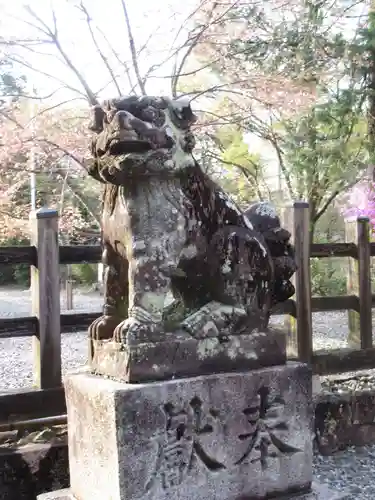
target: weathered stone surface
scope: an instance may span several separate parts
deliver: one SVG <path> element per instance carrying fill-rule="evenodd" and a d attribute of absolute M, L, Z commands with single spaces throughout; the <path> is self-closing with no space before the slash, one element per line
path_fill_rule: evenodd
<path fill-rule="evenodd" d="M 350 498 L 345 493 L 334 491 L 330 489 L 324 485 L 317 484 L 313 484 L 311 491 L 304 493 L 278 496 L 274 497 L 273 496 L 274 500 L 345 500 Z M 38 496 L 38 500 L 77 500 L 73 495 L 70 489 L 65 489 Z M 249 496 L 244 500 L 251 500 Z"/>
<path fill-rule="evenodd" d="M 112 499 L 142 499 L 179 500 L 229 500 L 264 498 L 268 495 L 306 489 L 312 481 L 312 431 L 311 372 L 305 365 L 290 363 L 286 365 L 243 373 L 224 374 L 144 384 L 126 384 L 83 373 L 68 376 L 65 384 L 68 410 L 70 471 L 72 492 L 81 500 Z"/>
<path fill-rule="evenodd" d="M 286 361 L 286 338 L 283 330 L 269 329 L 265 331 L 256 331 L 250 334 L 217 337 L 203 336 L 197 339 L 189 336 L 184 339 L 172 334 L 169 341 L 150 343 L 145 343 L 134 346 L 126 346 L 110 341 L 99 341 L 95 343 L 94 356 L 91 365 L 92 370 L 98 374 L 110 376 L 117 380 L 134 383 L 219 373 L 250 370 L 268 366 L 283 365 Z"/>
<path fill-rule="evenodd" d="M 375 391 L 361 391 L 355 392 L 345 391 L 347 392 L 325 394 L 316 398 L 315 405 L 315 428 L 316 442 L 319 452 L 324 455 L 329 455 L 354 445 L 359 446 L 367 445 L 375 442 Z"/>
<path fill-rule="evenodd" d="M 167 332 L 182 329 L 194 338 L 207 328 L 216 331 L 217 343 L 225 335 L 238 335 L 267 327 L 271 309 L 277 303 L 287 299 L 295 293 L 290 279 L 296 268 L 289 232 L 281 228 L 274 206 L 269 203 L 257 203 L 244 214 L 231 199 L 201 168 L 192 154 L 196 142 L 190 128 L 196 120 L 188 100 L 145 96 L 139 97 L 131 96 L 112 99 L 94 107 L 91 129 L 96 134 L 92 142 L 93 165 L 89 170 L 90 175 L 105 185 L 102 216 L 103 262 L 106 266 L 105 281 L 105 301 L 103 313 L 89 328 L 92 351 L 100 341 L 111 339 L 129 349 L 157 337 L 166 342 Z M 174 299 L 173 308 L 165 308 L 166 299 L 171 293 Z M 125 363 L 133 365 L 132 352 Z M 165 346 L 169 350 L 178 350 L 180 346 Z"/>
<path fill-rule="evenodd" d="M 17 447 L 19 448 L 0 448 L 0 500 L 9 500 L 13 499 L 22 500 L 34 500 L 38 494 L 51 490 L 55 490 L 61 488 L 66 488 L 69 484 L 68 457 L 68 451 L 67 444 L 60 443 L 55 445 L 47 444 L 33 444 Z"/>

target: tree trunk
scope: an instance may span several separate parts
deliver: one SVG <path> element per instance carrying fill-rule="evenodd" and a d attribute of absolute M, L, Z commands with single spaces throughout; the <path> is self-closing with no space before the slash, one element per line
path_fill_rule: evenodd
<path fill-rule="evenodd" d="M 315 230 L 317 222 L 318 219 L 316 219 L 317 211 L 316 204 L 313 200 L 309 199 L 310 217 L 309 239 L 310 247 L 314 240 Z"/>
<path fill-rule="evenodd" d="M 314 243 L 315 227 L 315 223 L 312 222 L 310 218 L 311 223 L 310 223 L 309 240 L 310 248 L 313 243 Z"/>

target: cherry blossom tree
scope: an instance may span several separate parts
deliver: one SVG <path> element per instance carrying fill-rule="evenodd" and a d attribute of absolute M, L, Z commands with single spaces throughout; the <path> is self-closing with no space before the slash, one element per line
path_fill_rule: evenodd
<path fill-rule="evenodd" d="M 76 212 L 69 209 L 69 200 L 88 216 L 97 224 L 100 194 L 99 186 L 90 184 L 90 180 L 83 181 L 88 151 L 87 118 L 90 112 L 87 104 L 94 105 L 102 95 L 145 94 L 150 79 L 156 75 L 156 81 L 173 80 L 174 74 L 163 74 L 164 64 L 172 68 L 174 58 L 176 67 L 180 65 L 178 57 L 189 56 L 190 41 L 185 39 L 179 26 L 176 11 L 163 17 L 170 21 L 157 26 L 149 12 L 144 22 L 152 27 L 144 40 L 136 39 L 127 3 L 123 0 L 112 0 L 105 7 L 105 13 L 111 9 L 110 19 L 104 20 L 103 11 L 83 0 L 61 0 L 51 4 L 50 11 L 30 4 L 18 10 L 17 15 L 13 12 L 13 5 L 7 4 L 2 11 L 3 17 L 12 27 L 12 31 L 7 33 L 5 21 L 0 40 L 0 51 L 21 71 L 26 72 L 31 83 L 42 77 L 48 84 L 48 92 L 39 89 L 36 95 L 23 91 L 22 96 L 41 100 L 36 107 L 24 102 L 17 106 L 0 111 L 0 165 L 3 216 L 19 224 L 19 218 L 15 219 L 14 200 L 28 186 L 28 177 L 32 168 L 27 161 L 32 149 L 37 159 L 37 173 L 45 186 L 47 177 L 52 177 L 60 183 L 48 187 L 48 202 L 61 207 L 63 198 L 62 223 L 65 229 L 79 225 L 78 215 L 75 226 L 71 223 Z M 23 199 L 20 218 L 24 221 L 30 206 L 28 198 Z M 168 38 L 168 30 L 172 32 L 167 41 L 174 40 L 169 49 L 165 51 L 166 43 L 160 43 L 161 30 Z M 86 71 L 88 59 L 95 66 L 95 72 Z M 72 34 L 80 39 L 78 52 Z M 113 18 L 120 29 L 112 30 Z M 183 13 L 182 18 L 181 26 L 187 25 Z M 154 56 L 150 65 L 150 47 Z M 69 26 L 65 23 L 68 16 Z M 89 183 L 90 189 L 84 189 Z"/>
<path fill-rule="evenodd" d="M 275 0 L 247 3 L 233 0 L 225 3 L 210 2 L 216 15 L 211 13 L 207 4 L 199 11 L 197 23 L 207 28 L 193 51 L 216 79 L 210 95 L 223 97 L 212 118 L 219 127 L 230 122 L 247 138 L 251 153 L 263 155 L 264 150 L 271 151 L 282 181 L 282 189 L 290 200 L 301 198 L 308 200 L 311 208 L 311 238 L 316 223 L 337 196 L 344 192 L 360 180 L 367 168 L 370 144 L 366 121 L 366 104 L 368 97 L 365 67 L 367 63 L 368 44 L 362 35 L 368 13 L 368 6 L 363 2 L 325 2 L 313 3 L 300 0 L 286 3 Z M 261 140 L 261 146 L 252 150 L 251 141 Z M 192 90 L 205 94 L 205 88 Z M 187 79 L 179 82 L 188 85 Z"/>
<path fill-rule="evenodd" d="M 0 128 L 1 144 L 0 148 L 1 201 L 0 217 L 3 217 L 3 233 L 12 234 L 16 226 L 21 227 L 23 234 L 28 232 L 28 220 L 30 208 L 29 176 L 32 170 L 36 173 L 38 181 L 38 206 L 46 203 L 59 209 L 61 215 L 60 224 L 62 232 L 73 237 L 86 225 L 99 230 L 99 207 L 97 201 L 100 196 L 100 187 L 93 181 L 85 177 L 84 171 L 89 157 L 88 145 L 87 114 L 86 110 L 68 109 L 52 109 L 42 108 L 34 118 L 30 120 L 27 107 L 22 102 L 12 108 L 0 111 Z M 28 160 L 31 146 L 33 146 L 36 162 L 32 166 Z"/>
<path fill-rule="evenodd" d="M 373 181 L 365 180 L 356 185 L 348 194 L 345 205 L 343 209 L 343 213 L 346 218 L 354 218 L 364 216 L 369 218 L 373 234 L 375 234 L 375 184 Z"/>
<path fill-rule="evenodd" d="M 31 75 L 41 75 L 51 83 L 53 98 L 59 104 L 61 91 L 76 103 L 83 99 L 93 106 L 103 95 L 146 94 L 157 81 L 169 86 L 172 95 L 188 94 L 204 119 L 196 133 L 211 150 L 210 164 L 216 168 L 220 161 L 228 161 L 239 171 L 231 155 L 221 150 L 218 141 L 218 129 L 223 126 L 235 127 L 238 133 L 260 139 L 266 148 L 271 149 L 280 169 L 285 189 L 291 199 L 302 196 L 311 202 L 313 224 L 337 195 L 358 179 L 347 173 L 354 172 L 360 174 L 366 163 L 366 137 L 360 141 L 363 112 L 363 44 L 356 43 L 363 19 L 359 10 L 366 2 L 323 1 L 316 4 L 302 0 L 293 0 L 287 3 L 277 0 L 258 2 L 197 0 L 189 12 L 184 12 L 178 17 L 176 12 L 165 14 L 160 27 L 148 11 L 143 23 L 151 29 L 142 38 L 133 21 L 134 12 L 124 0 L 109 0 L 104 7 L 109 16 L 86 0 L 60 0 L 52 5 L 50 13 L 31 4 L 19 13 L 19 36 L 4 34 L 0 39 L 0 45 L 14 64 Z M 61 124 L 57 125 L 55 139 L 47 126 L 48 135 L 31 134 L 23 121 L 23 136 L 18 145 L 36 143 L 42 158 L 63 156 L 63 149 L 79 159 L 78 164 L 84 165 L 85 154 L 68 133 L 63 145 L 59 140 L 65 131 Z M 345 18 L 356 19 L 353 33 L 346 33 Z M 73 32 L 85 49 L 78 52 L 71 36 Z M 248 164 L 259 152 L 251 150 L 251 140 Z M 343 80 L 348 91 L 343 92 Z M 250 167 L 244 173 L 253 174 Z M 236 163 L 243 167 L 243 159 Z"/>

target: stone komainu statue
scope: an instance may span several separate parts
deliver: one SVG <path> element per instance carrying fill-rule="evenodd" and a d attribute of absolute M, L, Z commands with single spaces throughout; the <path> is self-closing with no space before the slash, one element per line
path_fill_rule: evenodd
<path fill-rule="evenodd" d="M 195 143 L 190 127 L 196 119 L 187 101 L 153 97 L 126 97 L 107 101 L 101 106 L 94 107 L 91 129 L 95 134 L 92 144 L 93 163 L 89 174 L 104 184 L 102 229 L 103 261 L 106 265 L 104 314 L 91 325 L 89 333 L 92 340 L 113 339 L 117 342 L 129 346 L 147 342 L 151 338 L 162 338 L 164 332 L 183 331 L 194 337 L 202 329 L 233 334 L 267 326 L 271 307 L 289 298 L 295 291 L 289 280 L 295 271 L 294 254 L 289 242 L 290 234 L 283 229 L 272 205 L 265 203 L 257 203 L 244 213 L 212 179 L 204 173 L 192 154 Z M 173 302 L 166 306 L 166 298 L 173 293 Z"/>

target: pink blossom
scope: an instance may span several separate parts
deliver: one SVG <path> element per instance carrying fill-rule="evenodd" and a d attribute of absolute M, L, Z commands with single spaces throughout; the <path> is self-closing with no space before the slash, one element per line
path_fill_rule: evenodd
<path fill-rule="evenodd" d="M 351 191 L 348 201 L 348 204 L 343 213 L 345 217 L 357 217 L 364 216 L 369 218 L 373 233 L 375 233 L 375 183 L 371 182 L 360 182 Z"/>

